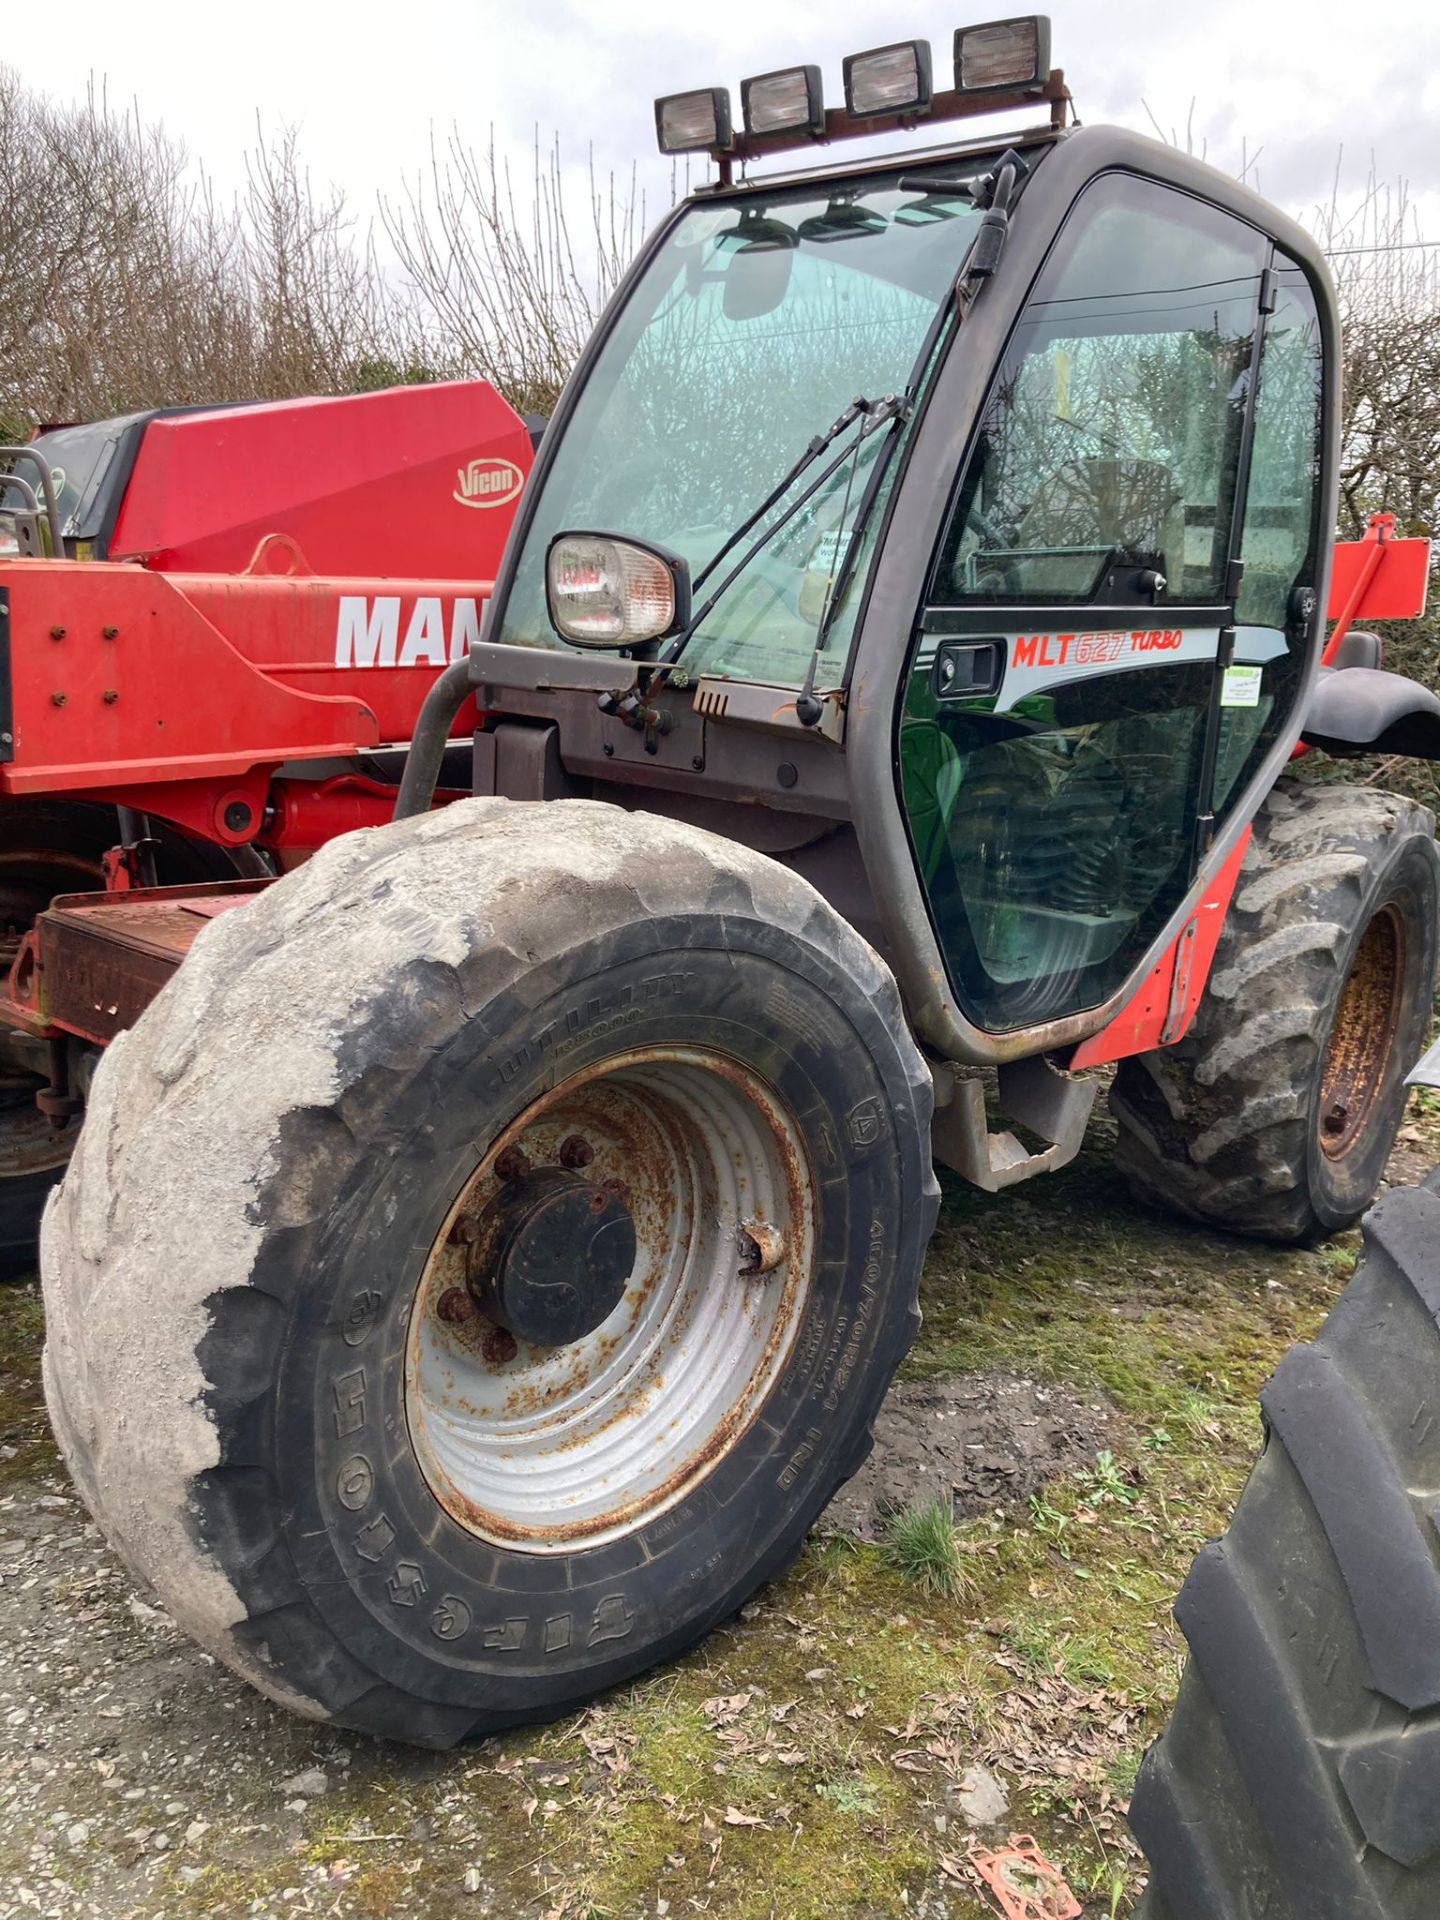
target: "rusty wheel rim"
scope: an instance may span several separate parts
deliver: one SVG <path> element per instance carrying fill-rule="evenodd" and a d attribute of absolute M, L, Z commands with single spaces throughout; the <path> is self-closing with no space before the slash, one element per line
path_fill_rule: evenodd
<path fill-rule="evenodd" d="M 1318 1134 L 1321 1149 L 1329 1159 L 1340 1159 L 1353 1150 L 1364 1132 L 1386 1078 L 1403 995 L 1406 950 L 1404 922 L 1394 906 L 1385 906 L 1370 920 L 1347 974 L 1326 1047 L 1321 1076 Z"/>
<path fill-rule="evenodd" d="M 453 1519 L 488 1542 L 540 1554 L 602 1544 L 648 1524 L 691 1491 L 749 1431 L 789 1356 L 808 1296 L 815 1241 L 813 1178 L 799 1129 L 771 1088 L 731 1058 L 699 1049 L 669 1048 L 627 1052 L 564 1082 L 534 1104 L 493 1143 L 454 1202 L 427 1258 L 411 1311 L 405 1365 L 406 1416 L 412 1445 L 430 1490 Z M 552 1188 L 591 1195 L 597 1221 L 629 1217 L 635 1258 L 617 1304 L 577 1337 L 552 1347 L 510 1330 L 494 1280 L 497 1214 L 518 1182 L 549 1202 Z"/>

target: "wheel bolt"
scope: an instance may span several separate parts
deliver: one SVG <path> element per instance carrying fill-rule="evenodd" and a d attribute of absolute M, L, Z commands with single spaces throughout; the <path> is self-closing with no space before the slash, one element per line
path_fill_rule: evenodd
<path fill-rule="evenodd" d="M 572 1170 L 582 1169 L 591 1164 L 594 1158 L 594 1150 L 584 1138 L 577 1134 L 573 1134 L 562 1141 L 558 1153 L 559 1164 L 563 1167 Z"/>
<path fill-rule="evenodd" d="M 450 1231 L 449 1238 L 452 1243 L 463 1246 L 473 1245 L 477 1240 L 479 1232 L 478 1222 L 470 1215 L 461 1215 L 455 1222 Z"/>
<path fill-rule="evenodd" d="M 741 1274 L 753 1274 L 774 1272 L 786 1257 L 787 1245 L 785 1235 L 775 1226 L 757 1219 L 742 1221 L 737 1231 L 737 1245 Z"/>
<path fill-rule="evenodd" d="M 530 1164 L 527 1157 L 519 1147 L 513 1146 L 506 1149 L 496 1160 L 494 1170 L 497 1178 L 506 1183 L 516 1183 L 524 1179 L 530 1171 Z"/>
<path fill-rule="evenodd" d="M 486 1360 L 495 1365 L 505 1364 L 514 1358 L 519 1348 L 514 1335 L 507 1329 L 499 1326 L 491 1328 L 482 1341 L 482 1351 Z"/>
<path fill-rule="evenodd" d="M 457 1287 L 450 1287 L 442 1293 L 436 1305 L 436 1311 L 439 1318 L 449 1324 L 463 1324 L 472 1318 L 476 1310 L 475 1305 L 467 1290 Z"/>
<path fill-rule="evenodd" d="M 607 1196 L 604 1191 L 596 1189 L 589 1202 L 589 1209 L 591 1213 L 597 1215 L 605 1211 L 607 1203 Z"/>

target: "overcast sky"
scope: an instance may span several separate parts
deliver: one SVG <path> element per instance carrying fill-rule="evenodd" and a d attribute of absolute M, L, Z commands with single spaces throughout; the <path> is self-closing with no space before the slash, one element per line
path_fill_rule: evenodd
<path fill-rule="evenodd" d="M 79 95 L 91 76 L 165 125 L 227 187 L 238 180 L 258 112 L 269 126 L 297 123 L 314 176 L 340 182 L 358 213 L 424 161 L 432 128 L 483 142 L 492 122 L 501 145 L 526 150 L 536 130 L 559 130 L 567 159 L 582 163 L 590 145 L 603 169 L 640 162 L 653 213 L 666 200 L 668 175 L 654 154 L 653 95 L 705 84 L 730 84 L 736 95 L 741 76 L 804 60 L 821 62 L 828 100 L 840 99 L 840 56 L 911 33 L 932 40 L 939 84 L 954 26 L 996 15 L 952 15 L 923 0 L 731 0 L 611 0 L 611 5 L 557 4 L 555 0 L 389 0 L 316 5 L 315 0 L 248 0 L 242 5 L 142 0 L 70 0 L 66 6 L 10 6 L 0 56 L 29 82 L 61 98 Z M 1182 138 L 1193 108 L 1194 145 L 1217 164 L 1239 172 L 1243 147 L 1257 151 L 1260 188 L 1294 212 L 1327 198 L 1342 145 L 1347 193 L 1357 192 L 1372 162 L 1381 180 L 1410 182 L 1424 235 L 1440 240 L 1440 11 L 1428 0 L 1399 0 L 1387 7 L 1292 0 L 1052 0 L 1053 60 L 1065 68 L 1083 118 L 1151 130 L 1145 108 Z"/>

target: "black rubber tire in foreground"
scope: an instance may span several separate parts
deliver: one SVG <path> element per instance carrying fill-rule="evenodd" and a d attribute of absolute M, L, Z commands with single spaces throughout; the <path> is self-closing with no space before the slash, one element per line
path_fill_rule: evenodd
<path fill-rule="evenodd" d="M 481 799 L 333 843 L 253 903 L 210 924 L 173 982 L 100 1063 L 80 1147 L 43 1231 L 47 1400 L 72 1475 L 113 1544 L 195 1637 L 272 1697 L 310 1716 L 434 1747 L 566 1712 L 688 1646 L 786 1567 L 839 1482 L 861 1463 L 883 1393 L 915 1330 L 915 1284 L 939 1197 L 929 1160 L 930 1078 L 908 1034 L 894 983 L 874 954 L 807 884 L 757 854 L 677 824 L 578 801 L 532 807 Z M 771 1089 L 799 1132 L 815 1199 L 813 1253 L 802 1315 L 756 1414 L 723 1430 L 712 1455 L 653 1521 L 536 1552 L 465 1526 L 430 1488 L 412 1435 L 407 1362 L 432 1247 L 454 1245 L 457 1195 L 507 1127 L 586 1073 L 652 1050 L 698 1050 Z M 643 1164 L 624 1169 L 637 1222 L 649 1201 Z"/>
<path fill-rule="evenodd" d="M 1387 1194 L 1366 1219 L 1363 1255 L 1354 1277 L 1314 1341 L 1290 1350 L 1261 1395 L 1268 1437 L 1226 1534 L 1199 1553 L 1174 1610 L 1191 1652 L 1171 1721 L 1144 1759 L 1131 1803 L 1130 1822 L 1150 1862 L 1151 1884 L 1139 1911 L 1145 1920 L 1432 1920 L 1440 1910 L 1440 1548 L 1434 1517 L 1440 1451 L 1440 1178 Z"/>
<path fill-rule="evenodd" d="M 1375 1195 L 1404 1109 L 1404 1078 L 1424 1042 L 1436 969 L 1440 874 L 1432 814 L 1406 799 L 1364 786 L 1313 786 L 1285 779 L 1261 807 L 1194 1024 L 1178 1044 L 1121 1062 L 1109 1098 L 1119 1130 L 1117 1162 L 1142 1197 L 1182 1214 L 1243 1233 L 1289 1242 L 1312 1242 L 1355 1222 Z M 1335 1097 L 1340 1056 L 1356 1065 L 1355 1082 Z"/>

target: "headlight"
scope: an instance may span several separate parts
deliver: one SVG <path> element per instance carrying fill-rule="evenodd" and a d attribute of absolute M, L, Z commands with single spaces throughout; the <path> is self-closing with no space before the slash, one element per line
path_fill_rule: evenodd
<path fill-rule="evenodd" d="M 546 599 L 550 622 L 563 639 L 583 647 L 615 649 L 644 644 L 666 637 L 684 626 L 690 611 L 689 571 L 682 557 L 645 543 L 604 533 L 564 532 L 551 540 L 546 560 Z"/>

